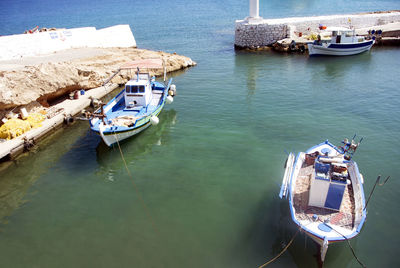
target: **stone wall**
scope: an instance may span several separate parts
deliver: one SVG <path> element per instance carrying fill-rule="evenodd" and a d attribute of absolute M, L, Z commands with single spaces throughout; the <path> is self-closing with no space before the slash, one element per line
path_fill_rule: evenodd
<path fill-rule="evenodd" d="M 342 26 L 347 27 L 352 26 L 356 28 L 362 28 L 382 25 L 395 22 L 400 22 L 400 11 L 389 11 L 387 12 L 383 12 L 360 14 L 322 16 L 287 18 L 277 19 L 247 18 L 243 20 L 237 20 L 235 24 L 235 48 L 256 48 L 270 45 L 281 39 L 290 38 L 295 31 L 300 32 L 317 32 L 320 24 L 327 26 Z"/>
<path fill-rule="evenodd" d="M 246 20 L 236 22 L 235 37 L 235 47 L 242 48 L 255 48 L 260 47 L 267 46 L 275 42 L 284 38 L 289 35 L 290 29 L 287 24 L 282 23 L 278 24 L 272 24 L 264 23 L 264 20 L 253 20 L 249 22 L 250 21 Z"/>

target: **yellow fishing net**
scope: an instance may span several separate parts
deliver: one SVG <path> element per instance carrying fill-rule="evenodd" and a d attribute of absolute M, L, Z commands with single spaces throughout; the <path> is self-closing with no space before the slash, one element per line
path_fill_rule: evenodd
<path fill-rule="evenodd" d="M 28 123 L 29 121 L 30 126 L 33 128 L 41 127 L 42 126 L 41 122 L 45 119 L 45 116 L 43 114 L 39 113 L 33 113 L 29 114 L 26 120 Z"/>
<path fill-rule="evenodd" d="M 318 39 L 317 34 L 313 33 L 311 34 L 306 38 L 309 40 L 317 40 Z"/>
<path fill-rule="evenodd" d="M 44 115 L 43 115 L 39 113 L 30 113 L 26 120 L 23 120 L 15 118 L 9 119 L 5 124 L 0 127 L 0 138 L 5 139 L 12 139 L 23 134 L 24 133 L 28 131 L 32 128 L 36 128 L 41 126 L 41 122 L 45 119 Z"/>

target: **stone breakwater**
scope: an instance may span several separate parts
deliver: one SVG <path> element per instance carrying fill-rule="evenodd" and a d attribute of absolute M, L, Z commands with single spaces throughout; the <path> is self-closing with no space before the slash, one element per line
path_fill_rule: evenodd
<path fill-rule="evenodd" d="M 235 48 L 239 49 L 252 48 L 256 48 L 268 46 L 280 40 L 287 38 L 294 38 L 295 33 L 303 32 L 317 32 L 320 24 L 327 26 L 336 26 L 361 28 L 379 26 L 391 23 L 400 22 L 400 11 L 389 11 L 385 12 L 379 12 L 359 14 L 336 15 L 308 17 L 302 17 L 275 19 L 249 18 L 242 20 L 237 20 L 235 24 Z"/>

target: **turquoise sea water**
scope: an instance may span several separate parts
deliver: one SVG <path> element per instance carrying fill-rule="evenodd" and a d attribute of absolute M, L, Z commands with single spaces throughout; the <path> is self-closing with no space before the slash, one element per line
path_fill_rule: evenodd
<path fill-rule="evenodd" d="M 277 255 L 297 231 L 291 221 L 287 202 L 280 200 L 278 196 L 287 151 L 302 151 L 326 139 L 338 144 L 343 137 L 352 137 L 355 132 L 364 138 L 355 158 L 365 179 L 365 194 L 369 195 L 378 174 L 391 175 L 391 180 L 383 187 L 378 187 L 369 205 L 367 221 L 360 235 L 351 241 L 357 255 L 368 267 L 398 267 L 399 207 L 399 176 L 400 91 L 399 86 L 400 52 L 398 48 L 373 48 L 371 52 L 344 58 L 309 58 L 304 55 L 291 55 L 268 52 L 246 52 L 233 50 L 234 21 L 248 15 L 248 1 L 186 1 L 180 0 L 122 1 L 25 1 L 0 1 L 0 35 L 20 33 L 37 25 L 44 27 L 71 27 L 94 26 L 100 28 L 117 24 L 130 24 L 139 47 L 179 53 L 190 57 L 199 64 L 195 67 L 173 74 L 178 93 L 173 104 L 167 106 L 160 116 L 160 124 L 123 143 L 121 147 L 131 176 L 127 172 L 117 148 L 108 149 L 97 136 L 90 133 L 87 122 L 80 122 L 58 131 L 41 143 L 39 148 L 2 168 L 0 172 L 0 267 L 257 267 Z M 260 15 L 266 18 L 400 9 L 399 1 L 260 1 Z M 315 256 L 317 249 L 312 241 L 300 234 L 286 253 L 274 263 L 271 267 L 317 267 Z M 343 243 L 330 246 L 324 267 L 359 267 L 347 245 Z"/>

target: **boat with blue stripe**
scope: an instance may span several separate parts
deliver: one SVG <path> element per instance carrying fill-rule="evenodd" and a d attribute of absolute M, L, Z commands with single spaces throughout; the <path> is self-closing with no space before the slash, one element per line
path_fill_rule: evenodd
<path fill-rule="evenodd" d="M 176 87 L 172 83 L 172 78 L 167 84 L 156 81 L 155 77 L 151 77 L 149 72 L 143 72 L 142 69 L 154 69 L 163 68 L 162 61 L 157 59 L 152 59 L 148 60 L 141 60 L 128 63 L 119 69 L 137 69 L 135 76 L 126 83 L 124 89 L 115 97 L 106 104 L 102 106 L 94 112 L 90 121 L 91 130 L 101 136 L 106 145 L 111 146 L 116 143 L 137 134 L 152 125 L 157 125 L 159 122 L 158 116 L 166 103 L 172 103 L 173 98 L 176 94 Z"/>
<path fill-rule="evenodd" d="M 282 185 L 279 196 L 288 199 L 291 217 L 295 224 L 320 246 L 320 258 L 323 263 L 329 244 L 351 239 L 359 234 L 366 218 L 365 200 L 363 186 L 363 177 L 358 168 L 357 163 L 351 160 L 359 144 L 354 139 L 350 142 L 346 138 L 340 148 L 327 141 L 312 147 L 304 152 L 300 152 L 296 157 L 291 152 L 287 160 Z"/>
<path fill-rule="evenodd" d="M 353 55 L 361 53 L 369 50 L 373 45 L 375 41 L 373 39 L 367 40 L 362 36 L 357 36 L 355 33 L 355 29 L 351 29 L 342 27 L 332 27 L 326 29 L 326 31 L 322 32 L 318 35 L 318 39 L 313 42 L 307 44 L 310 57 L 311 56 L 325 55 L 336 56 L 340 56 Z"/>

